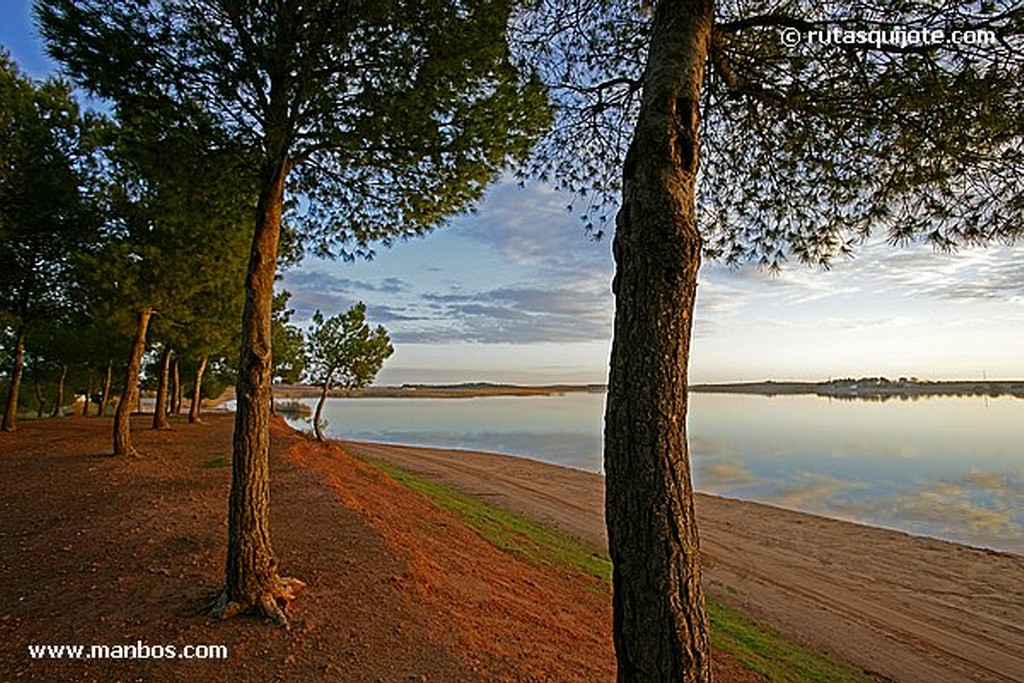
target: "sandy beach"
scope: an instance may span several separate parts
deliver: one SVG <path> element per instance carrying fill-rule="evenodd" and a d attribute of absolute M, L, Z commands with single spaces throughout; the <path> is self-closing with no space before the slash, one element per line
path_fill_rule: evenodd
<path fill-rule="evenodd" d="M 766 505 L 699 495 L 697 504 L 708 593 L 742 609 L 807 645 L 830 651 L 885 680 L 930 683 L 999 682 L 1024 681 L 1024 556 L 995 552 L 781 509 Z M 605 544 L 602 476 L 520 458 L 479 452 L 347 442 L 342 447 L 353 455 L 382 461 L 451 486 L 594 543 Z"/>

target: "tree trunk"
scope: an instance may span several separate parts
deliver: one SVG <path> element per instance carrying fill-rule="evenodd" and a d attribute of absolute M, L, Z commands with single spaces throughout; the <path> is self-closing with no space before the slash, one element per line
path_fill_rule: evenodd
<path fill-rule="evenodd" d="M 36 416 L 38 420 L 43 417 L 45 410 L 45 398 L 39 376 L 38 371 L 33 367 L 33 379 L 35 395 L 37 400 L 37 412 Z"/>
<path fill-rule="evenodd" d="M 272 154 L 263 170 L 256 222 L 246 280 L 246 297 L 243 311 L 241 353 L 236 391 L 237 404 L 233 438 L 232 484 L 229 498 L 228 545 L 224 588 L 212 611 L 222 618 L 245 612 L 261 612 L 283 626 L 288 623 L 282 607 L 303 584 L 297 580 L 281 578 L 270 540 L 269 515 L 269 474 L 268 459 L 270 443 L 269 400 L 272 374 L 271 341 L 272 299 L 285 184 L 289 166 L 286 153 L 287 141 L 268 134 L 268 151 Z M 270 89 L 272 104 L 283 96 L 275 81 Z"/>
<path fill-rule="evenodd" d="M 115 412 L 113 431 L 115 456 L 129 455 L 138 456 L 137 452 L 131 444 L 130 425 L 130 418 L 133 407 L 138 401 L 140 395 L 138 384 L 141 361 L 146 345 L 146 336 L 152 312 L 151 308 L 143 308 L 139 313 L 136 337 L 131 348 L 125 375 L 124 387 Z"/>
<path fill-rule="evenodd" d="M 313 421 L 314 431 L 317 441 L 323 441 L 323 435 L 321 431 L 320 423 L 323 406 L 329 390 L 330 381 L 325 381 L 323 385 L 321 393 L 316 408 Z"/>
<path fill-rule="evenodd" d="M 179 359 L 176 354 L 172 360 L 171 373 L 171 407 L 168 413 L 176 415 L 180 414 L 182 400 L 181 393 L 181 387 L 179 367 Z"/>
<path fill-rule="evenodd" d="M 68 370 L 67 364 L 62 362 L 60 365 L 61 370 L 56 388 L 56 403 L 52 413 L 52 417 L 63 417 L 64 386 Z"/>
<path fill-rule="evenodd" d="M 712 1 L 662 0 L 656 8 L 639 118 L 623 170 L 623 201 L 617 217 L 613 248 L 617 269 L 613 285 L 616 309 L 605 422 L 606 515 L 613 566 L 613 616 L 618 681 L 708 683 L 711 679 L 708 625 L 700 576 L 700 558 L 686 440 L 687 368 L 701 242 L 696 223 L 695 184 L 698 161 L 699 103 L 713 14 Z"/>
<path fill-rule="evenodd" d="M 108 360 L 108 364 L 104 374 L 103 384 L 100 401 L 98 416 L 104 417 L 109 400 L 112 375 L 112 360 Z"/>
<path fill-rule="evenodd" d="M 171 355 L 172 353 L 170 347 L 165 345 L 162 352 L 161 359 L 160 372 L 154 409 L 152 427 L 154 429 L 169 429 L 170 425 L 168 419 L 167 411 L 168 401 L 168 385 Z"/>
<path fill-rule="evenodd" d="M 92 368 L 87 368 L 87 384 L 83 408 L 81 413 L 82 417 L 88 416 L 89 407 L 91 403 L 92 392 L 94 387 L 93 386 L 94 377 Z"/>
<path fill-rule="evenodd" d="M 208 356 L 204 355 L 201 359 L 196 371 L 193 387 L 192 398 L 189 413 L 189 423 L 198 423 L 201 408 L 203 375 L 208 361 Z"/>
<path fill-rule="evenodd" d="M 7 402 L 2 423 L 2 431 L 11 432 L 16 430 L 16 424 L 20 385 L 24 370 L 24 354 L 26 327 L 24 323 L 19 323 L 17 330 L 17 337 L 13 364 Z"/>

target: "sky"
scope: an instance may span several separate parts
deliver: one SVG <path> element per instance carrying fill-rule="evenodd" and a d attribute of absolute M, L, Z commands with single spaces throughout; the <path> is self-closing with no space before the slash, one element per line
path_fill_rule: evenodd
<path fill-rule="evenodd" d="M 585 234 L 577 218 L 565 210 L 569 198 L 537 183 L 521 188 L 505 180 L 492 188 L 476 214 L 458 217 L 430 235 L 379 249 L 373 261 L 324 261 L 309 257 L 283 277 L 301 327 L 317 308 L 329 316 L 364 300 L 369 321 L 387 326 L 396 350 L 378 377 L 377 384 L 483 381 L 527 383 L 600 383 L 606 381 L 614 305 L 610 287 L 613 270 L 609 239 L 594 241 Z M 861 376 L 916 377 L 932 379 L 1024 378 L 1024 245 L 968 249 L 949 255 L 926 246 L 894 247 L 872 238 L 849 260 L 838 262 L 828 271 L 791 264 L 776 276 L 755 267 L 732 268 L 710 262 L 701 267 L 690 369 L 691 382 L 753 381 L 765 379 L 824 380 L 834 377 Z M 45 56 L 25 0 L 0 0 L 0 43 L 28 75 L 39 79 L 57 71 L 57 66 Z"/>

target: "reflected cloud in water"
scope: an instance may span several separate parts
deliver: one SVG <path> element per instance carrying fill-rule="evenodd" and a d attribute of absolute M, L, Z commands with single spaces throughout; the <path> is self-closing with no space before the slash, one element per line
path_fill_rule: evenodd
<path fill-rule="evenodd" d="M 758 501 L 807 512 L 1024 554 L 1024 450 L 1019 425 L 1024 417 L 1024 400 L 948 398 L 882 404 L 839 402 L 811 396 L 776 397 L 693 394 L 688 429 L 696 490 L 728 497 Z M 603 395 L 569 394 L 549 397 L 458 399 L 384 399 L 330 400 L 325 408 L 328 435 L 337 438 L 489 451 L 517 455 L 592 472 L 601 472 Z"/>

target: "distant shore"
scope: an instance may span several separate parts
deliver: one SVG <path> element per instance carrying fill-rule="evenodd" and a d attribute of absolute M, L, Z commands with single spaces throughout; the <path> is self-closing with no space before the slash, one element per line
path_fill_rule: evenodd
<path fill-rule="evenodd" d="M 695 393 L 744 394 L 769 396 L 786 395 L 813 395 L 837 399 L 868 400 L 911 399 L 942 396 L 975 396 L 1024 398 L 1024 380 L 1001 380 L 935 381 L 907 378 L 892 380 L 885 378 L 848 378 L 820 382 L 766 381 L 754 382 L 693 384 L 688 388 Z M 604 393 L 607 388 L 605 384 L 578 384 L 524 385 L 477 382 L 457 384 L 407 384 L 399 386 L 377 386 L 356 390 L 335 389 L 328 393 L 330 397 L 341 398 L 466 398 L 496 396 L 546 396 L 573 393 Z M 275 397 L 285 399 L 319 397 L 320 387 L 297 384 L 292 385 L 276 385 L 274 389 Z"/>

